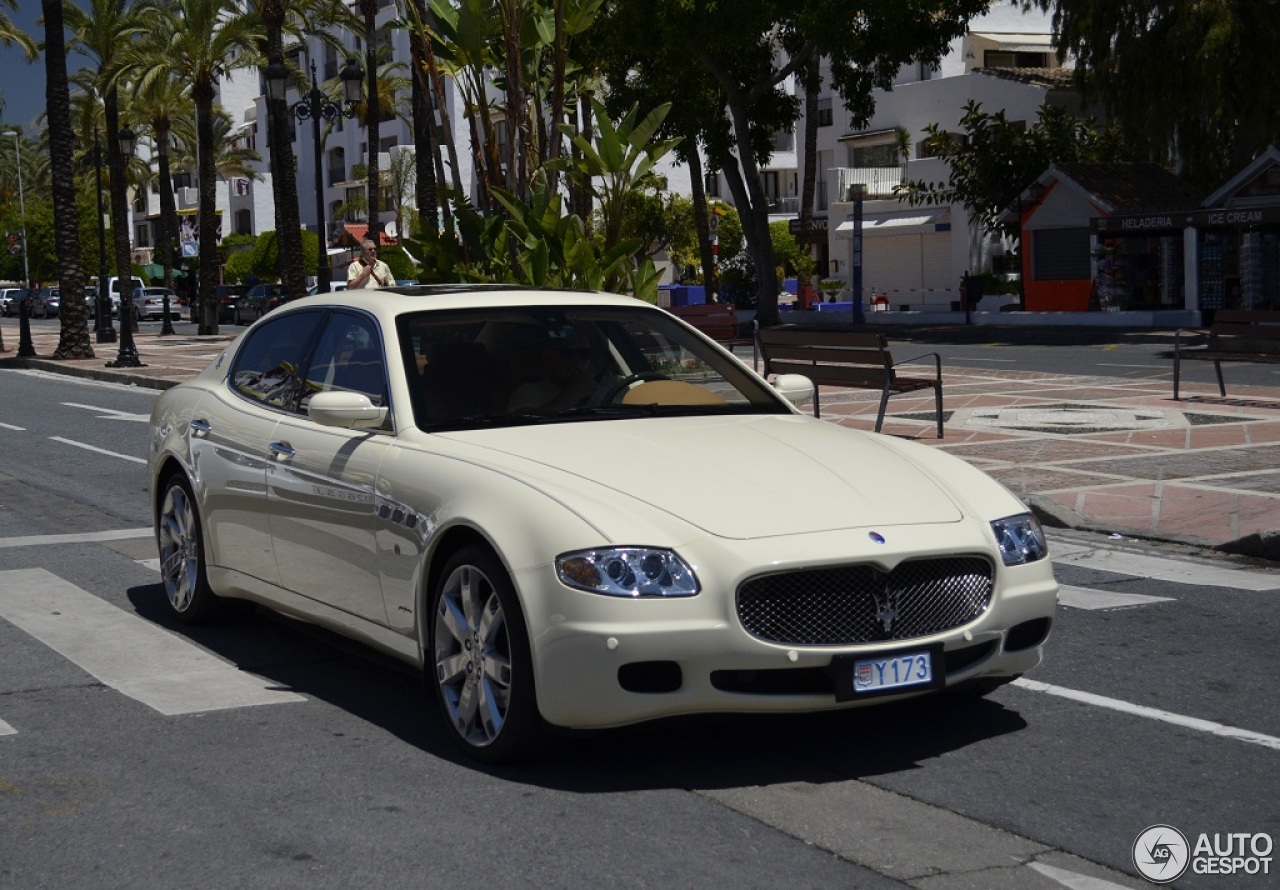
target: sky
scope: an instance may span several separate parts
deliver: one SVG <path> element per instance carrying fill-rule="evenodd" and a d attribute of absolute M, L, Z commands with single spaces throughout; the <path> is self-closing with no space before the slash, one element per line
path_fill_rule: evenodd
<path fill-rule="evenodd" d="M 45 110 L 45 81 L 43 56 L 33 63 L 27 62 L 21 48 L 0 45 L 0 93 L 4 100 L 4 108 L 0 110 L 0 127 L 20 126 L 30 130 L 35 130 L 34 120 Z M 15 24 L 38 42 L 43 39 L 43 28 L 36 25 L 41 13 L 41 3 L 37 0 L 17 0 L 17 10 L 5 10 Z M 83 57 L 75 54 L 67 59 L 71 70 L 83 63 Z"/>

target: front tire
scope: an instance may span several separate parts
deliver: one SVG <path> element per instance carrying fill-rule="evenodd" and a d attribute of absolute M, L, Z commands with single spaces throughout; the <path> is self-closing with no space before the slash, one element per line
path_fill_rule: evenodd
<path fill-rule="evenodd" d="M 252 603 L 220 598 L 210 588 L 207 580 L 201 522 L 190 485 L 182 475 L 174 474 L 167 479 L 157 518 L 157 538 L 163 587 L 172 612 L 178 621 L 187 624 L 202 624 L 243 616 L 253 609 Z"/>
<path fill-rule="evenodd" d="M 452 738 L 468 756 L 486 763 L 512 763 L 535 756 L 545 744 L 546 727 L 538 712 L 528 634 L 513 585 L 496 556 L 484 546 L 474 545 L 462 549 L 448 561 L 431 596 L 426 665 L 427 678 Z"/>

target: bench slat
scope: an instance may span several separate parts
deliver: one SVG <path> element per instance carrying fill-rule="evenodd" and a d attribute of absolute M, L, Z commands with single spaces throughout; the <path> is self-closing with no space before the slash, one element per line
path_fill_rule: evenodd
<path fill-rule="evenodd" d="M 934 378 L 896 376 L 885 335 L 873 333 L 772 328 L 757 331 L 756 342 L 765 362 L 765 374 L 798 374 L 807 377 L 816 385 L 840 386 L 875 390 L 881 393 L 875 428 L 877 432 L 881 430 L 889 396 L 927 389 L 934 389 L 938 436 L 943 438 L 943 413 L 940 368 Z M 820 400 L 815 388 L 814 399 L 814 415 L 820 417 Z"/>
<path fill-rule="evenodd" d="M 1214 362 L 1220 396 L 1227 396 L 1220 362 L 1280 363 L 1280 310 L 1224 310 L 1215 311 L 1213 324 L 1209 327 L 1207 340 L 1204 344 L 1183 348 L 1181 341 L 1182 329 L 1175 333 L 1173 393 L 1175 399 L 1179 398 L 1180 364 L 1183 359 Z"/>

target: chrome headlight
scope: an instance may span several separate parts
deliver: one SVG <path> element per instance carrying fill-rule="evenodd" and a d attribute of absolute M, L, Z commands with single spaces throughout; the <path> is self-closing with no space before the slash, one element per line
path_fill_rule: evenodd
<path fill-rule="evenodd" d="M 568 586 L 589 592 L 621 597 L 681 597 L 697 595 L 700 588 L 692 570 L 675 552 L 665 549 L 638 547 L 616 547 L 581 551 L 560 555 L 556 560 L 556 570 L 560 581 Z"/>
<path fill-rule="evenodd" d="M 1029 512 L 992 521 L 991 525 L 997 541 L 1004 564 L 1008 566 L 1018 565 L 1036 561 L 1047 557 L 1048 551 L 1046 538 L 1038 520 Z"/>

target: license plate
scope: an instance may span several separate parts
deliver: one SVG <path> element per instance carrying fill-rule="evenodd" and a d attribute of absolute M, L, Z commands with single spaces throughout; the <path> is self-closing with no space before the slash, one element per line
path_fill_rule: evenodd
<path fill-rule="evenodd" d="M 931 653 L 927 651 L 900 653 L 884 657 L 855 660 L 854 665 L 853 687 L 856 694 L 888 689 L 931 684 L 933 677 Z"/>
<path fill-rule="evenodd" d="M 945 671 L 943 667 L 943 648 L 937 644 L 888 652 L 866 657 L 844 656 L 836 658 L 837 672 L 837 700 L 845 701 L 884 694 L 940 689 L 945 685 Z"/>

